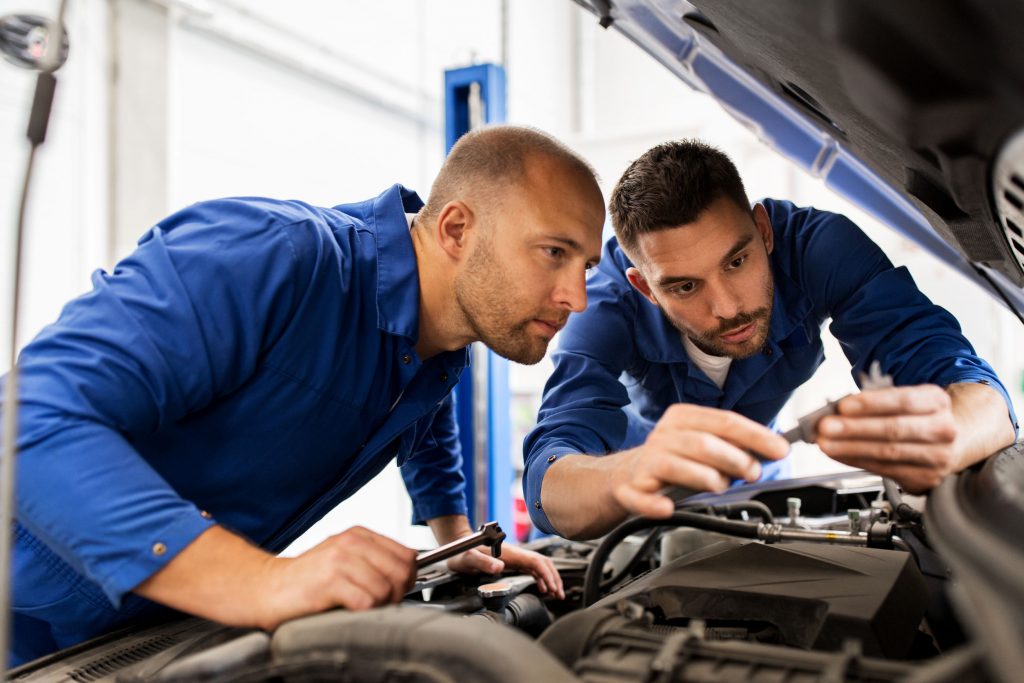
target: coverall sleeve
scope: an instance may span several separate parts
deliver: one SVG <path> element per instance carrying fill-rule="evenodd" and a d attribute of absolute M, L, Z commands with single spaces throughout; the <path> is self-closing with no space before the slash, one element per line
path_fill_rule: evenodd
<path fill-rule="evenodd" d="M 878 246 L 851 221 L 841 215 L 802 208 L 793 214 L 795 220 L 821 222 L 815 229 L 802 231 L 800 260 L 803 265 L 805 291 L 816 293 L 816 305 L 832 318 L 830 328 L 852 365 L 853 378 L 860 384 L 860 376 L 876 359 L 884 372 L 892 375 L 895 385 L 936 384 L 943 387 L 956 383 L 980 382 L 994 387 L 1004 397 L 1012 424 L 1018 428 L 1010 397 L 991 366 L 979 356 L 961 331 L 958 321 L 945 309 L 932 303 L 918 288 L 906 267 L 895 268 Z M 843 254 L 842 267 L 835 267 L 835 254 Z"/>
<path fill-rule="evenodd" d="M 255 370 L 261 351 L 284 329 L 298 297 L 296 243 L 287 228 L 245 200 L 222 200 L 196 205 L 166 219 L 142 238 L 137 249 L 109 274 L 99 270 L 93 277 L 93 290 L 67 304 L 58 320 L 43 330 L 20 354 L 20 399 L 17 472 L 17 518 L 21 524 L 77 570 L 99 585 L 116 608 L 125 593 L 159 570 L 210 525 L 193 503 L 182 499 L 132 447 L 133 438 L 194 412 L 239 386 Z"/>
<path fill-rule="evenodd" d="M 528 509 L 535 525 L 546 533 L 556 533 L 540 504 L 543 478 L 550 466 L 567 454 L 604 455 L 619 449 L 627 435 L 630 420 L 624 409 L 631 401 L 619 377 L 635 355 L 634 316 L 630 291 L 607 274 L 599 272 L 588 285 L 588 307 L 584 312 L 573 315 L 560 335 L 558 351 L 553 354 L 554 370 L 545 387 L 536 425 L 524 441 L 524 493 Z"/>
<path fill-rule="evenodd" d="M 468 515 L 465 491 L 465 480 L 462 470 L 463 462 L 454 405 L 454 394 L 448 394 L 434 416 L 427 433 L 415 454 L 401 466 L 400 470 L 413 504 L 413 524 L 422 524 L 431 519 L 447 515 Z"/>

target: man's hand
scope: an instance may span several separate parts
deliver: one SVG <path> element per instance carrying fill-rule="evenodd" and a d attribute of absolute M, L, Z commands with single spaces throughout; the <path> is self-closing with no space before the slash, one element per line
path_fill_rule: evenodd
<path fill-rule="evenodd" d="M 959 431 L 950 394 L 936 385 L 919 385 L 866 391 L 843 398 L 837 405 L 838 415 L 824 417 L 818 424 L 818 445 L 825 454 L 842 463 L 861 468 L 893 479 L 909 492 L 919 493 L 932 489 L 947 475 L 959 469 L 959 460 L 956 445 Z"/>
<path fill-rule="evenodd" d="M 564 599 L 564 592 L 561 578 L 550 559 L 537 553 L 502 543 L 501 559 L 492 557 L 489 549 L 475 548 L 448 559 L 447 564 L 449 570 L 466 573 L 477 573 L 496 574 L 508 568 L 530 574 L 535 578 L 540 592 Z M 439 544 L 446 544 L 472 533 L 468 518 L 464 515 L 446 515 L 426 520 Z"/>
<path fill-rule="evenodd" d="M 1002 395 L 990 386 L 982 383 L 955 383 L 944 389 L 934 385 L 909 386 L 867 391 L 844 398 L 837 405 L 838 415 L 823 418 L 818 425 L 818 446 L 829 456 L 841 462 L 892 478 L 910 493 L 923 493 L 937 486 L 947 474 L 962 470 L 1013 443 L 1015 431 L 1008 417 L 1007 407 Z"/>
<path fill-rule="evenodd" d="M 613 490 L 614 499 L 628 512 L 654 518 L 669 517 L 674 510 L 673 501 L 658 492 L 665 487 L 675 485 L 702 491 L 724 491 L 732 478 L 754 481 L 761 475 L 761 465 L 750 452 L 771 460 L 781 459 L 788 453 L 789 445 L 783 438 L 762 425 L 733 412 L 685 404 L 675 404 L 665 412 L 642 446 L 622 454 L 620 482 Z"/>
<path fill-rule="evenodd" d="M 296 558 L 278 558 L 271 564 L 264 601 L 268 604 L 266 623 L 272 627 L 288 619 L 337 607 L 359 612 L 380 605 L 398 603 L 412 587 L 416 577 L 416 551 L 405 547 L 391 539 L 361 527 L 354 527 L 327 539 Z"/>
<path fill-rule="evenodd" d="M 450 570 L 465 573 L 475 573 L 496 574 L 507 569 L 520 571 L 534 576 L 539 592 L 561 599 L 565 597 L 562 580 L 551 559 L 535 552 L 514 546 L 503 544 L 500 559 L 492 557 L 489 549 L 476 548 L 449 559 L 447 565 Z"/>
<path fill-rule="evenodd" d="M 158 572 L 134 589 L 135 593 L 170 607 L 229 625 L 272 630 L 286 620 L 338 607 L 359 610 L 400 600 L 414 583 L 416 552 L 390 539 L 360 527 L 353 528 L 329 538 L 296 558 L 278 558 L 269 554 L 219 526 L 214 526 L 204 532 Z"/>

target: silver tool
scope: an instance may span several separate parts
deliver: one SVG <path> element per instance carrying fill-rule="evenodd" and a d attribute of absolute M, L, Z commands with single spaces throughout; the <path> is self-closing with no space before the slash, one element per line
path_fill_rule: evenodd
<path fill-rule="evenodd" d="M 783 433 L 783 437 L 791 444 L 801 440 L 811 444 L 818 438 L 817 425 L 822 417 L 837 414 L 837 405 L 845 396 L 834 401 L 830 401 L 824 406 L 799 418 L 795 427 Z M 868 373 L 860 373 L 862 391 L 889 388 L 894 386 L 892 377 L 881 372 L 880 362 L 876 360 L 871 363 Z"/>
<path fill-rule="evenodd" d="M 492 556 L 496 558 L 500 557 L 502 541 L 507 537 L 501 529 L 497 522 L 490 522 L 480 526 L 478 531 L 429 551 L 421 553 L 416 558 L 416 568 L 420 569 L 426 566 L 452 557 L 475 547 L 485 545 L 490 547 Z"/>

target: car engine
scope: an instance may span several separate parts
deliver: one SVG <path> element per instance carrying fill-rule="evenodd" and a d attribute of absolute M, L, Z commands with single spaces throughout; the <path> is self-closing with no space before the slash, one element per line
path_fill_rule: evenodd
<path fill-rule="evenodd" d="M 967 636 L 951 600 L 952 574 L 930 541 L 922 499 L 904 496 L 892 482 L 858 472 L 737 487 L 723 494 L 682 497 L 673 516 L 665 520 L 631 519 L 599 541 L 583 542 L 545 537 L 528 545 L 553 559 L 566 587 L 564 601 L 540 595 L 530 575 L 468 576 L 450 573 L 442 563 L 426 566 L 403 604 L 356 613 L 339 610 L 294 620 L 271 633 L 230 628 L 190 617 L 109 634 L 21 667 L 10 676 L 14 681 L 143 682 L 229 681 L 233 682 L 392 681 L 522 681 L 730 683 L 734 681 L 960 683 L 1002 680 L 987 663 L 982 643 Z M 1004 481 L 1024 482 L 1024 451 L 1019 443 L 988 461 L 983 467 Z"/>

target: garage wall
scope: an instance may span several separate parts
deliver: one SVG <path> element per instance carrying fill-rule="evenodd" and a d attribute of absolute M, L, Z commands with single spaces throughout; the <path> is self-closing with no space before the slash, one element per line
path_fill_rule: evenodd
<path fill-rule="evenodd" d="M 104 94 L 106 77 L 105 12 L 102 2 L 69 3 L 67 21 L 75 55 L 58 73 L 58 87 L 46 143 L 37 156 L 27 220 L 30 226 L 25 239 L 26 258 L 23 264 L 26 285 L 22 292 L 22 323 L 19 344 L 25 344 L 43 325 L 55 318 L 66 299 L 89 288 L 89 273 L 106 259 L 107 198 L 106 193 L 106 100 Z M 10 279 L 13 262 L 13 231 L 28 149 L 25 133 L 35 82 L 35 74 L 0 59 L 0 360 L 0 372 L 6 372 L 9 353 Z M 20 12 L 53 15 L 57 3 L 0 0 L 0 16 Z"/>

